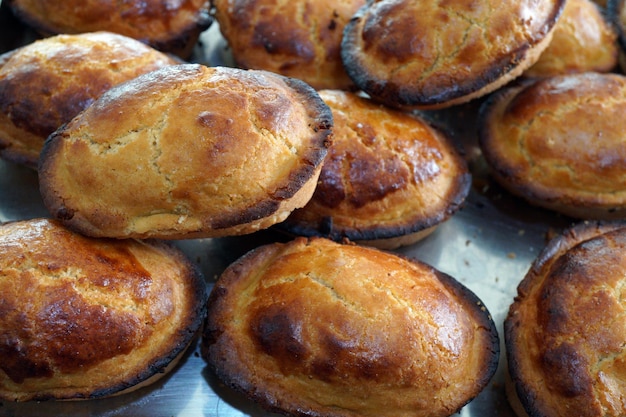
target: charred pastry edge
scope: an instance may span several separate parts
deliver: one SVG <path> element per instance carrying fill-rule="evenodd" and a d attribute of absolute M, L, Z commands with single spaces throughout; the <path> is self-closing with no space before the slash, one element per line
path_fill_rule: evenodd
<path fill-rule="evenodd" d="M 527 389 L 527 385 L 518 371 L 519 365 L 517 358 L 524 350 L 515 345 L 514 331 L 519 325 L 519 320 L 514 318 L 513 314 L 516 308 L 527 296 L 528 292 L 540 275 L 546 272 L 554 262 L 572 248 L 584 242 L 614 231 L 626 228 L 626 220 L 615 221 L 611 220 L 588 220 L 575 223 L 550 240 L 531 265 L 527 273 L 518 286 L 517 293 L 509 309 L 503 324 L 503 335 L 507 357 L 506 378 L 506 394 L 511 406 L 518 412 L 523 411 L 527 417 L 538 417 L 542 415 L 535 405 L 537 393 Z"/>
<path fill-rule="evenodd" d="M 463 207 L 472 185 L 472 175 L 468 172 L 460 176 L 454 187 L 453 200 L 445 207 L 445 211 L 441 211 L 423 221 L 409 225 L 391 225 L 383 227 L 376 225 L 360 228 L 336 228 L 331 217 L 325 217 L 317 224 L 303 224 L 296 222 L 290 222 L 289 218 L 273 227 L 280 231 L 292 235 L 310 237 L 324 237 L 338 242 L 347 239 L 354 241 L 375 241 L 398 238 L 420 232 L 426 232 L 447 220 Z"/>
<path fill-rule="evenodd" d="M 386 249 L 393 249 L 399 246 L 415 243 L 433 232 L 436 227 L 447 220 L 464 207 L 472 186 L 473 176 L 467 167 L 467 163 L 463 156 L 464 150 L 460 148 L 461 144 L 454 143 L 452 139 L 453 135 L 449 128 L 427 114 L 420 114 L 420 118 L 427 126 L 435 131 L 444 143 L 443 147 L 450 147 L 453 151 L 452 158 L 463 168 L 446 197 L 452 197 L 451 201 L 445 206 L 445 210 L 416 223 L 398 226 L 391 224 L 382 228 L 378 225 L 357 228 L 335 227 L 332 216 L 323 218 L 316 224 L 306 224 L 296 221 L 292 221 L 288 218 L 272 227 L 277 230 L 292 236 L 317 237 L 324 237 L 339 242 L 346 239 L 356 242 L 360 242 Z"/>
<path fill-rule="evenodd" d="M 476 381 L 480 388 L 476 393 L 474 397 L 470 398 L 456 410 L 454 412 L 459 412 L 461 408 L 473 400 L 484 389 L 495 374 L 499 365 L 500 355 L 500 337 L 490 312 L 480 298 L 471 290 L 453 277 L 443 272 L 431 267 L 436 278 L 450 291 L 456 295 L 458 299 L 463 301 L 466 308 L 464 309 L 473 319 L 472 321 L 478 324 L 478 329 L 486 330 L 489 347 L 492 353 L 488 359 L 491 359 L 484 365 L 482 378 Z M 403 256 L 399 256 L 411 262 L 420 262 Z"/>
<path fill-rule="evenodd" d="M 279 213 L 280 209 L 293 211 L 296 207 L 283 207 L 290 199 L 299 200 L 312 193 L 315 185 L 310 182 L 318 177 L 332 141 L 333 133 L 333 115 L 331 110 L 312 87 L 301 80 L 261 70 L 247 70 L 237 69 L 237 71 L 266 74 L 270 77 L 282 80 L 290 91 L 302 98 L 306 111 L 312 122 L 309 124 L 312 134 L 307 140 L 311 146 L 307 146 L 308 151 L 300 157 L 300 168 L 290 173 L 289 177 L 276 184 L 268 200 L 259 201 L 238 212 L 226 217 L 201 218 L 204 226 L 197 230 L 190 230 L 174 233 L 162 230 L 157 232 L 154 237 L 165 239 L 216 237 L 241 234 L 240 230 L 253 229 L 257 227 L 265 228 L 270 226 L 262 226 L 264 221 Z M 63 221 L 68 228 L 95 237 L 112 237 L 86 219 L 74 221 L 76 210 L 65 205 L 63 196 L 56 193 L 48 181 L 40 181 L 39 185 L 44 205 L 55 218 Z M 37 170 L 40 178 L 46 177 L 48 168 L 54 166 L 57 150 L 62 144 L 66 135 L 67 122 L 50 135 L 44 142 L 38 163 Z M 202 64 L 180 64 L 182 70 L 191 72 L 198 71 Z M 133 232 L 128 238 L 144 238 L 154 236 L 141 236 Z M 107 92 L 100 97 L 103 101 L 111 95 Z M 78 118 L 86 109 L 75 116 Z M 110 90 L 116 91 L 115 87 Z"/>
<path fill-rule="evenodd" d="M 147 387 L 169 374 L 189 351 L 194 342 L 198 340 L 207 312 L 208 287 L 199 266 L 191 261 L 176 247 L 172 243 L 155 239 L 147 239 L 142 242 L 156 250 L 174 258 L 183 265 L 185 269 L 183 275 L 189 285 L 189 292 L 194 298 L 194 303 L 189 305 L 189 311 L 193 314 L 190 319 L 180 325 L 173 334 L 179 336 L 176 344 L 171 347 L 165 355 L 156 358 L 131 378 L 121 381 L 114 385 L 107 387 L 99 388 L 87 393 L 78 393 L 72 396 L 58 397 L 51 393 L 46 394 L 36 393 L 21 401 L 67 401 L 84 400 L 104 398 L 126 394 L 142 388 Z M 0 222 L 0 226 L 15 223 L 21 223 L 23 220 L 14 220 L 3 223 Z M 2 399 L 0 395 L 0 403 Z"/>
<path fill-rule="evenodd" d="M 315 137 L 310 139 L 311 143 L 321 143 L 321 146 L 315 148 L 303 155 L 301 168 L 294 172 L 281 184 L 277 184 L 271 196 L 271 200 L 261 201 L 254 205 L 227 218 L 217 218 L 212 221 L 211 228 L 216 229 L 226 229 L 239 226 L 269 217 L 280 209 L 282 202 L 293 197 L 312 179 L 319 175 L 321 166 L 332 143 L 333 114 L 330 108 L 326 105 L 313 88 L 301 80 L 276 74 L 272 74 L 285 82 L 290 89 L 302 98 L 302 102 L 308 103 L 306 107 L 308 115 L 314 122 L 310 127 Z M 259 73 L 267 73 L 263 70 L 244 70 Z"/>
<path fill-rule="evenodd" d="M 140 41 L 151 46 L 160 51 L 173 53 L 182 58 L 190 56 L 195 45 L 192 41 L 198 37 L 200 33 L 207 29 L 213 24 L 214 20 L 208 9 L 207 10 L 199 9 L 196 14 L 197 20 L 190 23 L 172 36 L 165 38 L 134 38 Z M 55 35 L 65 33 L 58 28 L 28 13 L 22 9 L 15 6 L 13 0 L 5 0 L 10 10 L 17 18 L 28 26 L 40 36 L 44 38 Z M 74 31 L 76 33 L 86 32 L 80 28 Z M 109 30 L 111 29 L 103 28 L 99 30 Z"/>
<path fill-rule="evenodd" d="M 433 279 L 437 280 L 454 296 L 461 302 L 462 308 L 472 319 L 472 323 L 478 324 L 476 329 L 485 331 L 484 339 L 491 354 L 484 353 L 483 359 L 488 359 L 484 365 L 482 378 L 475 380 L 478 387 L 474 395 L 456 409 L 452 414 L 457 412 L 479 395 L 496 373 L 500 357 L 500 338 L 497 328 L 489 311 L 480 298 L 471 290 L 453 277 L 425 263 L 400 254 L 383 251 L 410 263 L 422 265 L 430 269 Z M 215 344 L 225 331 L 223 323 L 210 321 L 206 319 L 202 331 L 201 356 L 205 359 L 208 369 L 229 388 L 243 395 L 250 400 L 258 404 L 267 411 L 288 415 L 296 414 L 282 406 L 282 400 L 272 395 L 265 395 L 257 390 L 254 384 L 238 373 L 231 374 L 217 366 L 217 362 L 208 360 L 210 347 Z M 228 286 L 233 279 L 239 281 L 239 275 L 237 270 L 234 275 L 230 274 L 226 283 L 218 279 L 209 296 L 208 303 L 207 317 L 214 317 L 211 313 L 214 308 L 220 309 L 224 302 L 226 297 L 232 296 Z M 283 252 L 283 248 L 291 243 L 290 242 L 264 245 L 251 250 L 234 262 L 228 269 L 242 269 L 248 263 L 262 256 L 262 252 L 268 248 L 273 247 L 274 256 Z M 314 237 L 299 237 L 294 241 L 303 241 L 305 245 L 309 245 L 311 241 L 324 238 Z M 302 415 L 323 416 L 317 413 L 305 413 Z M 349 242 L 343 242 L 342 245 L 354 245 Z M 218 324 L 210 329 L 212 324 Z"/>
<path fill-rule="evenodd" d="M 490 174 L 497 183 L 513 195 L 522 199 L 535 206 L 550 210 L 578 220 L 618 220 L 626 216 L 626 201 L 623 205 L 609 206 L 598 204 L 596 200 L 588 198 L 583 199 L 562 194 L 556 195 L 550 192 L 549 187 L 529 181 L 515 172 L 515 167 L 511 166 L 508 162 L 502 163 L 497 154 L 493 153 L 490 143 L 499 140 L 491 134 L 490 125 L 492 118 L 492 110 L 511 98 L 514 98 L 528 88 L 538 83 L 548 82 L 551 77 L 546 79 L 534 78 L 520 78 L 492 94 L 480 105 L 477 116 L 477 129 L 478 143 L 483 157 L 487 162 Z"/>
<path fill-rule="evenodd" d="M 445 91 L 437 95 L 424 95 L 410 86 L 406 87 L 400 86 L 387 79 L 381 79 L 370 77 L 366 71 L 362 71 L 363 66 L 360 62 L 359 51 L 354 50 L 355 40 L 361 34 L 355 28 L 360 20 L 365 17 L 373 1 L 369 0 L 357 12 L 345 26 L 341 46 L 341 57 L 346 71 L 356 86 L 360 88 L 375 100 L 391 107 L 405 109 L 440 109 L 464 103 L 491 93 L 521 75 L 531 65 L 520 65 L 533 57 L 538 56 L 548 47 L 553 35 L 556 23 L 561 15 L 565 4 L 565 0 L 558 0 L 558 6 L 551 17 L 546 22 L 542 30 L 543 35 L 535 39 L 535 43 L 527 43 L 514 50 L 491 65 L 483 72 L 460 84 L 456 84 L 457 88 L 453 91 Z"/>

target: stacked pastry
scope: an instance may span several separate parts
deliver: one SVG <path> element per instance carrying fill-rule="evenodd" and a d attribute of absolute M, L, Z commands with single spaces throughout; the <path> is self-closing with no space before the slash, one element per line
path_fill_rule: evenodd
<path fill-rule="evenodd" d="M 328 237 L 339 242 L 346 238 L 355 242 L 387 249 L 392 249 L 417 242 L 431 233 L 461 208 L 470 190 L 471 178 L 467 165 L 447 133 L 434 125 L 426 117 L 402 112 L 381 106 L 368 99 L 349 92 L 334 90 L 323 90 L 318 93 L 332 110 L 334 119 L 334 140 L 324 164 L 314 195 L 305 207 L 294 211 L 278 228 L 296 235 Z"/>
<path fill-rule="evenodd" d="M 69 121 L 111 87 L 161 67 L 181 62 L 132 38 L 108 32 L 94 32 L 74 35 L 58 35 L 34 42 L 0 56 L 0 157 L 36 169 L 44 140 L 59 127 Z"/>
<path fill-rule="evenodd" d="M 43 201 L 54 220 L 35 220 L 2 225 L 0 265 L 1 323 L 8 336 L 0 338 L 0 397 L 18 400 L 88 398 L 110 395 L 147 384 L 185 351 L 209 309 L 202 336 L 202 354 L 213 371 L 228 384 L 270 410 L 292 415 L 359 416 L 447 416 L 457 411 L 484 390 L 499 363 L 498 333 L 484 303 L 458 281 L 430 266 L 365 246 L 394 248 L 421 240 L 461 208 L 470 190 L 471 175 L 462 150 L 447 131 L 418 110 L 448 109 L 481 97 L 480 146 L 497 182 L 532 203 L 579 218 L 623 218 L 626 156 L 620 133 L 624 101 L 624 77 L 613 72 L 617 64 L 618 36 L 595 4 L 584 0 L 433 2 L 402 0 L 320 2 L 186 1 L 167 6 L 142 2 L 114 6 L 109 2 L 52 3 L 12 0 L 7 3 L 14 13 L 42 34 L 62 33 L 3 55 L 0 65 L 0 157 L 37 168 Z M 206 301 L 201 276 L 178 251 L 156 239 L 215 238 L 247 234 L 272 227 L 307 236 L 284 244 L 270 244 L 250 252 L 224 271 Z M 210 22 L 210 5 L 238 68 L 212 67 L 175 60 L 156 49 L 186 57 Z M 536 398 L 525 375 L 512 375 L 521 395 Z M 111 350 L 97 344 L 103 330 L 124 341 Z M 511 342 L 519 369 L 530 348 L 520 342 Z M 76 339 L 90 341 L 77 349 L 55 348 Z M 534 415 L 532 400 L 516 408 Z M 62 310 L 63 321 L 43 313 Z M 33 336 L 28 329 L 48 329 Z M 102 27 L 104 15 L 114 16 Z M 88 325 L 106 321 L 109 327 Z"/>
<path fill-rule="evenodd" d="M 312 194 L 331 138 L 332 114 L 313 88 L 304 82 L 265 71 L 247 71 L 185 63 L 146 45 L 149 27 L 161 33 L 155 18 L 166 19 L 168 27 L 183 31 L 174 38 L 190 41 L 186 27 L 202 27 L 193 9 L 205 9 L 206 2 L 184 3 L 177 9 L 115 10 L 118 16 L 135 16 L 145 25 L 141 37 L 108 32 L 87 32 L 110 4 L 90 2 L 49 13 L 50 3 L 10 2 L 15 13 L 44 32 L 81 32 L 51 36 L 2 55 L 0 72 L 1 138 L 2 158 L 38 169 L 42 198 L 54 219 L 32 219 L 1 225 L 0 238 L 1 335 L 0 398 L 13 401 L 52 399 L 89 399 L 114 395 L 147 385 L 171 369 L 195 339 L 206 310 L 206 282 L 180 251 L 160 240 L 250 233 L 282 221 L 293 209 L 304 206 Z M 76 27 L 55 26 L 55 19 Z M 137 22 L 125 20 L 126 25 L 137 26 Z"/>

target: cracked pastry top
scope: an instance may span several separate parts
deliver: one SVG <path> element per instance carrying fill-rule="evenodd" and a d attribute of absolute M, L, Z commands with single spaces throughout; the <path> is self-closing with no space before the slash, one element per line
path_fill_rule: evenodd
<path fill-rule="evenodd" d="M 499 355 L 498 333 L 488 311 L 477 297 L 453 278 L 425 264 L 372 248 L 351 244 L 342 244 L 323 238 L 299 238 L 290 242 L 270 244 L 253 250 L 228 267 L 216 283 L 209 297 L 207 315 L 201 345 L 201 353 L 209 368 L 227 385 L 242 392 L 268 410 L 291 416 L 323 416 L 327 417 L 448 416 L 456 412 L 486 387 L 497 366 Z"/>
<path fill-rule="evenodd" d="M 430 109 L 447 107 L 469 101 L 493 91 L 512 80 L 537 61 L 541 53 L 548 45 L 564 5 L 565 0 L 536 1 L 532 0 L 482 1 L 467 1 L 451 0 L 434 2 L 406 0 L 379 0 L 369 2 L 358 11 L 346 27 L 341 48 L 342 59 L 348 74 L 358 87 L 376 100 L 393 107 Z"/>
<path fill-rule="evenodd" d="M 209 0 L 180 0 L 175 2 L 158 0 L 128 1 L 88 0 L 4 0 L 18 18 L 43 35 L 48 36 L 58 34 L 73 34 L 98 31 L 107 31 L 122 34 L 146 43 L 161 51 L 170 52 L 185 58 L 190 55 L 199 37 L 200 33 L 209 27 L 211 23 Z"/>
<path fill-rule="evenodd" d="M 36 169 L 45 139 L 58 128 L 69 121 L 109 88 L 142 74 L 167 65 L 179 64 L 179 61 L 132 38 L 108 32 L 94 32 L 74 35 L 59 35 L 43 39 L 6 53 L 0 56 L 0 157 Z"/>
<path fill-rule="evenodd" d="M 158 241 L 114 240 L 88 238 L 70 231 L 53 219 L 34 219 L 0 224 L 0 377 L 0 400 L 11 401 L 89 399 L 121 394 L 154 382 L 174 367 L 198 333 L 206 310 L 206 285 L 198 270 L 175 248 Z"/>
<path fill-rule="evenodd" d="M 346 73 L 340 55 L 340 46 L 345 25 L 366 0 L 347 0 L 329 1 L 307 0 L 213 0 L 212 3 L 220 30 L 227 42 L 235 62 L 239 67 L 266 70 L 301 79 L 317 89 L 330 88 L 343 89 L 353 87 L 352 81 Z"/>
<path fill-rule="evenodd" d="M 512 193 L 522 197 L 533 204 L 577 218 L 607 219 L 624 217 L 626 213 L 626 147 L 623 140 L 626 129 L 626 76 L 615 74 L 584 73 L 558 76 L 534 82 L 527 81 L 508 86 L 495 93 L 481 106 L 479 120 L 479 144 L 493 178 Z"/>
<path fill-rule="evenodd" d="M 292 210 L 303 206 L 311 197 L 331 138 L 332 113 L 316 92 L 304 82 L 268 72 L 188 64 L 160 68 L 111 89 L 68 124 L 49 137 L 44 146 L 39 167 L 40 188 L 44 203 L 52 215 L 74 229 L 91 236 L 125 238 L 184 238 L 213 237 L 250 233 L 284 220 Z"/>
<path fill-rule="evenodd" d="M 626 269 L 626 222 L 593 222 L 589 221 L 575 225 L 553 238 L 537 258 L 519 286 L 517 296 L 511 306 L 504 324 L 504 334 L 508 361 L 507 396 L 519 417 L 552 417 L 572 415 L 584 417 L 626 416 L 626 403 L 623 396 L 626 391 L 626 330 L 624 318 L 626 307 L 624 296 Z"/>
<path fill-rule="evenodd" d="M 276 227 L 296 235 L 329 237 L 334 240 L 348 239 L 352 241 L 387 249 L 414 243 L 427 235 L 456 212 L 463 204 L 471 186 L 471 176 L 464 161 L 447 135 L 421 115 L 392 110 L 353 93 L 334 90 L 322 90 L 318 92 L 334 114 L 333 142 L 322 168 L 317 187 L 312 198 L 305 207 L 296 210 Z"/>
<path fill-rule="evenodd" d="M 619 47 L 618 49 L 617 32 L 602 9 L 591 0 L 567 0 L 561 16 L 555 27 L 551 42 L 534 65 L 524 72 L 525 77 L 547 77 L 562 74 L 596 71 L 597 72 L 609 72 L 617 68 Z"/>

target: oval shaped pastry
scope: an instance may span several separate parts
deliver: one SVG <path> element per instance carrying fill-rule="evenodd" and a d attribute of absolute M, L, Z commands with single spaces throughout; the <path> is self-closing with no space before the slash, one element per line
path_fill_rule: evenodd
<path fill-rule="evenodd" d="M 340 47 L 344 27 L 356 11 L 364 4 L 365 0 L 322 1 L 318 0 L 213 0 L 215 15 L 221 32 L 228 43 L 234 60 L 239 67 L 266 70 L 303 80 L 317 89 L 330 88 L 342 89 L 353 87 L 352 81 L 346 73 L 340 55 Z"/>
<path fill-rule="evenodd" d="M 534 204 L 578 218 L 595 218 L 600 219 L 621 218 L 626 215 L 626 147 L 623 139 L 626 128 L 626 77 L 616 74 L 585 73 L 551 77 L 534 83 L 528 82 L 505 87 L 489 98 L 481 107 L 479 125 L 479 143 L 494 178 L 508 190 Z"/>
<path fill-rule="evenodd" d="M 68 226 L 85 234 L 99 237 L 174 238 L 210 237 L 250 233 L 284 220 L 293 209 L 303 206 L 311 198 L 329 143 L 332 125 L 332 114 L 316 92 L 303 82 L 267 72 L 187 64 L 156 70 L 110 90 L 76 118 L 49 137 L 43 149 L 39 171 L 41 193 L 46 207 Z"/>
<path fill-rule="evenodd" d="M 617 32 L 598 5 L 591 0 L 568 0 L 561 16 L 555 27 L 553 36 L 549 45 L 542 53 L 539 59 L 534 65 L 524 72 L 524 76 L 533 77 L 546 77 L 563 74 L 586 72 L 590 71 L 603 72 L 609 72 L 616 68 L 618 61 L 618 49 Z"/>
<path fill-rule="evenodd" d="M 518 288 L 518 294 L 510 308 L 504 327 L 510 379 L 506 382 L 509 399 L 519 416 L 542 417 L 573 416 L 592 417 L 614 417 L 626 415 L 624 396 L 626 389 L 626 339 L 624 285 L 626 281 L 626 222 L 585 222 L 572 227 L 551 240 L 535 261 Z"/>
<path fill-rule="evenodd" d="M 427 265 L 374 249 L 353 245 L 344 245 L 322 238 L 298 238 L 286 244 L 277 243 L 263 246 L 245 255 L 229 267 L 218 280 L 210 294 L 201 351 L 209 366 L 226 384 L 242 392 L 267 409 L 292 416 L 360 417 L 413 416 L 450 416 L 484 389 L 495 371 L 499 355 L 498 335 L 487 309 L 474 294 L 455 280 Z"/>
<path fill-rule="evenodd" d="M 506 84 L 533 64 L 551 40 L 554 27 L 562 11 L 565 0 L 553 0 L 538 2 L 530 0 L 484 1 L 479 2 L 455 1 L 436 2 L 403 0 L 380 0 L 369 2 L 358 11 L 346 27 L 341 47 L 342 59 L 347 72 L 356 85 L 373 98 L 393 107 L 424 108 L 441 108 L 459 104 L 484 95 Z"/>
<path fill-rule="evenodd" d="M 116 240 L 92 239 L 69 231 L 56 221 L 47 219 L 34 219 L 0 224 L 0 368 L 0 399 L 11 401 L 100 398 L 133 390 L 153 382 L 171 370 L 195 337 L 204 317 L 206 302 L 205 282 L 197 270 L 177 249 L 156 241 Z"/>
<path fill-rule="evenodd" d="M 471 188 L 471 177 L 466 164 L 446 135 L 419 115 L 394 111 L 355 94 L 336 90 L 322 90 L 318 92 L 333 112 L 333 142 L 323 166 L 314 195 L 304 208 L 295 210 L 278 228 L 298 235 L 327 237 L 336 240 L 348 239 L 357 242 L 388 249 L 413 243 L 426 236 L 461 207 Z"/>
<path fill-rule="evenodd" d="M 65 0 L 61 2 L 54 0 L 4 0 L 16 16 L 40 33 L 46 36 L 58 34 L 73 34 L 98 31 L 107 31 L 121 34 L 144 42 L 159 50 L 176 54 L 184 58 L 189 56 L 201 33 L 210 26 L 212 19 L 209 13 L 210 7 L 210 0 L 179 0 L 175 2 L 158 0 L 128 1 L 90 0 Z"/>
<path fill-rule="evenodd" d="M 107 32 L 96 32 L 76 35 L 59 35 L 40 40 L 0 56 L 0 157 L 36 169 L 45 139 L 58 128 L 68 122 L 103 93 L 115 85 L 161 67 L 181 63 L 173 58 L 129 37 Z"/>

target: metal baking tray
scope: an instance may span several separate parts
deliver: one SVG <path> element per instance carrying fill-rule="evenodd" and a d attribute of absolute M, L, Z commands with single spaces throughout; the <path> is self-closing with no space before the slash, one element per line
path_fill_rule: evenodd
<path fill-rule="evenodd" d="M 551 235 L 572 224 L 572 220 L 532 206 L 508 194 L 491 181 L 476 142 L 475 118 L 479 101 L 447 110 L 428 113 L 432 118 L 448 126 L 455 142 L 466 158 L 473 174 L 473 187 L 464 207 L 423 241 L 395 251 L 405 256 L 423 261 L 454 277 L 474 292 L 486 305 L 498 327 L 501 341 L 501 359 L 496 375 L 482 393 L 455 415 L 468 417 L 515 416 L 506 400 L 504 386 L 506 358 L 503 342 L 502 324 L 520 281 Z M 149 417 L 194 416 L 230 417 L 241 416 L 264 417 L 273 416 L 242 396 L 226 387 L 207 370 L 196 343 L 173 371 L 156 383 L 132 393 L 107 399 L 64 402 L 30 402 L 24 403 L 0 402 L 0 416 L 118 416 Z M 230 263 L 258 245 L 286 239 L 273 231 L 262 231 L 252 235 L 214 239 L 181 240 L 175 242 L 201 269 L 210 286 Z M 0 160 L 0 222 L 50 216 L 39 197 L 37 172 L 27 168 Z M 228 51 L 216 23 L 201 36 L 192 60 L 209 65 L 229 65 Z M 0 53 L 34 40 L 34 36 L 0 6 Z"/>

